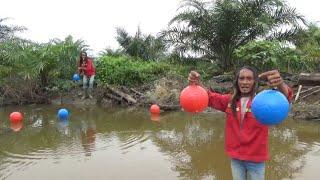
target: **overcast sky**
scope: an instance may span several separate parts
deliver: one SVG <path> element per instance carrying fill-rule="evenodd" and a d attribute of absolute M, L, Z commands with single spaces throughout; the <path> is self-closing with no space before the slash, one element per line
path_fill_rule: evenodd
<path fill-rule="evenodd" d="M 166 28 L 169 21 L 176 13 L 181 0 L 88 0 L 6 0 L 1 2 L 0 11 L 0 18 L 10 17 L 5 23 L 8 25 L 16 25 L 25 26 L 28 30 L 24 32 L 21 36 L 38 42 L 48 42 L 49 39 L 55 38 L 64 39 L 67 35 L 71 35 L 76 39 L 81 39 L 85 41 L 95 53 L 100 51 L 107 47 L 115 48 L 119 47 L 115 39 L 116 33 L 115 27 L 122 27 L 133 36 L 139 25 L 142 33 L 155 35 L 161 30 Z M 320 1 L 316 0 L 288 0 L 289 4 L 296 9 L 310 21 L 320 21 Z"/>

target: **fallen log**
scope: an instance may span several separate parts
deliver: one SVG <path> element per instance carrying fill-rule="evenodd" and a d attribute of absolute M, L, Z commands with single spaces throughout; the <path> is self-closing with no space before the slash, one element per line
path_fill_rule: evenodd
<path fill-rule="evenodd" d="M 106 96 L 111 99 L 121 102 L 122 100 L 122 98 L 111 94 L 106 93 L 105 96 Z"/>
<path fill-rule="evenodd" d="M 115 89 L 109 86 L 105 87 L 113 93 L 119 96 L 124 99 L 128 102 L 134 104 L 138 103 L 137 102 L 137 100 L 133 98 L 129 95 L 125 93 Z"/>
<path fill-rule="evenodd" d="M 233 75 L 229 74 L 223 74 L 221 75 L 220 75 L 212 77 L 212 79 L 218 83 L 226 82 L 233 81 L 233 77 L 234 79 Z"/>
<path fill-rule="evenodd" d="M 320 85 L 320 73 L 300 73 L 299 75 L 298 84 L 301 85 L 313 86 Z"/>

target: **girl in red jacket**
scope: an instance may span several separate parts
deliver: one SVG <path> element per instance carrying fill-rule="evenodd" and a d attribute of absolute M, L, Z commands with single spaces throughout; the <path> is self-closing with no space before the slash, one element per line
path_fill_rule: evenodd
<path fill-rule="evenodd" d="M 93 88 L 93 84 L 96 71 L 93 63 L 93 59 L 87 57 L 87 53 L 86 52 L 82 52 L 81 51 L 80 56 L 78 63 L 78 70 L 80 75 L 83 75 L 83 81 L 84 97 L 83 95 L 82 99 L 88 98 L 86 97 L 93 98 L 91 94 Z M 88 87 L 88 83 L 89 81 L 89 85 Z"/>
<path fill-rule="evenodd" d="M 267 80 L 270 87 L 276 87 L 281 92 L 290 100 L 292 97 L 292 91 L 284 82 L 277 70 L 268 71 L 258 75 L 256 69 L 246 66 L 237 71 L 234 84 L 234 90 L 233 94 L 222 94 L 211 91 L 208 91 L 209 97 L 209 106 L 218 110 L 225 112 L 226 116 L 225 137 L 225 151 L 231 159 L 231 166 L 233 179 L 238 180 L 245 180 L 249 175 L 252 180 L 263 180 L 265 175 L 265 161 L 269 159 L 268 148 L 268 126 L 264 125 L 257 121 L 251 112 L 251 103 L 253 98 L 257 92 L 258 88 L 258 80 L 259 78 Z M 196 71 L 191 71 L 188 78 L 190 84 L 199 84 L 200 75 Z"/>

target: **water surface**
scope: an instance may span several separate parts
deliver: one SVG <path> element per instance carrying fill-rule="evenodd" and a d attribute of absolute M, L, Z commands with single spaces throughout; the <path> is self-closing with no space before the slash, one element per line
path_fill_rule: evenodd
<path fill-rule="evenodd" d="M 116 179 L 120 180 L 131 179 L 147 180 L 196 179 L 231 179 L 230 161 L 224 152 L 224 115 L 215 113 L 204 113 L 193 115 L 182 112 L 161 113 L 160 117 L 150 115 L 147 109 L 125 108 L 105 108 L 95 107 L 89 108 L 67 107 L 71 113 L 70 119 L 66 121 L 61 121 L 56 118 L 56 113 L 60 107 L 47 105 L 43 106 L 31 105 L 29 106 L 8 107 L 0 109 L 0 179 L 16 180 L 25 179 L 35 180 L 50 179 L 68 180 L 73 179 Z M 320 123 L 316 122 L 298 121 L 288 119 L 282 125 L 270 128 L 270 148 L 271 160 L 267 162 L 266 179 L 318 179 L 320 162 Z M 11 124 L 8 119 L 11 111 L 19 111 L 24 113 L 24 122 L 19 124 Z"/>

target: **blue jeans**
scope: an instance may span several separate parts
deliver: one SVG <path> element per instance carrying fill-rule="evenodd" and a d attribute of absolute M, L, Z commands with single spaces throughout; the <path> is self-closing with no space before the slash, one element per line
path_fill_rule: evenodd
<path fill-rule="evenodd" d="M 251 180 L 264 180 L 265 176 L 265 163 L 263 162 L 258 163 L 249 161 L 239 160 L 235 159 L 231 159 L 231 168 L 232 172 L 233 180 L 246 180 L 247 178 L 247 176 L 249 176 Z"/>

